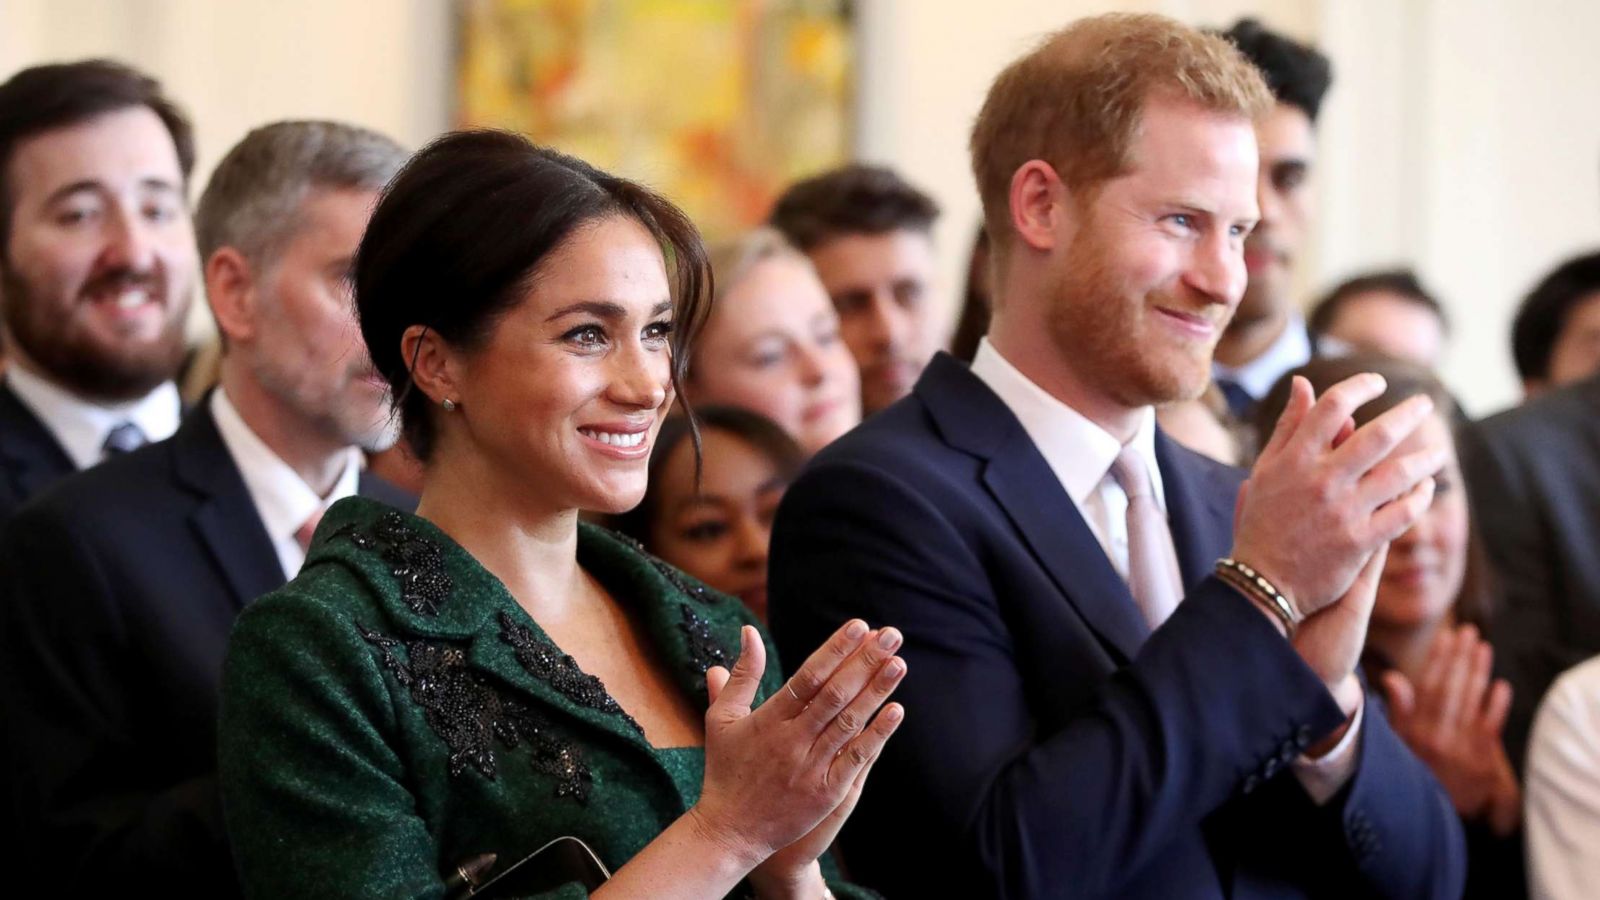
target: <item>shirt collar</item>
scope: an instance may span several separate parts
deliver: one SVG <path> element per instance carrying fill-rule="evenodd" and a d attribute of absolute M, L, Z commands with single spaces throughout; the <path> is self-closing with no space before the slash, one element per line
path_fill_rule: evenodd
<path fill-rule="evenodd" d="M 228 398 L 224 389 L 219 387 L 211 394 L 210 409 L 222 440 L 240 472 L 257 511 L 270 537 L 276 542 L 291 537 L 319 510 L 336 501 L 357 494 L 360 467 L 358 451 L 353 447 L 346 448 L 344 468 L 329 495 L 324 499 L 309 487 L 297 473 L 263 442 L 243 419 Z"/>
<path fill-rule="evenodd" d="M 164 440 L 176 432 L 181 416 L 181 401 L 176 386 L 169 380 L 138 399 L 117 404 L 100 404 L 88 401 L 15 363 L 6 372 L 5 381 L 22 403 L 32 411 L 55 437 L 78 469 L 87 469 L 103 460 L 105 439 L 114 427 L 125 422 L 136 424 L 149 442 Z"/>
<path fill-rule="evenodd" d="M 1015 367 L 983 337 L 971 366 L 971 372 L 988 385 L 1015 415 L 1076 506 L 1081 507 L 1104 480 L 1123 446 L 1115 437 L 1037 385 Z M 1154 497 L 1163 513 L 1166 509 L 1163 483 L 1154 449 L 1155 418 L 1153 408 L 1146 406 L 1129 446 L 1139 453 L 1149 473 Z"/>
<path fill-rule="evenodd" d="M 1264 397 L 1283 374 L 1306 363 L 1312 356 L 1312 349 L 1303 317 L 1297 313 L 1291 315 L 1282 333 L 1260 356 L 1241 366 L 1231 367 L 1214 361 L 1213 372 L 1215 380 L 1232 380 L 1257 400 Z"/>

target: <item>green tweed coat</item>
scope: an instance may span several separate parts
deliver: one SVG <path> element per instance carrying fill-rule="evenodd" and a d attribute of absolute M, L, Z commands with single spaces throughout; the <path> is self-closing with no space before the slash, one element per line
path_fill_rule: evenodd
<path fill-rule="evenodd" d="M 429 522 L 356 497 L 328 510 L 298 578 L 247 608 L 233 630 L 224 669 L 219 758 L 225 816 L 246 894 L 251 897 L 438 898 L 445 894 L 441 873 L 478 854 L 496 853 L 505 866 L 562 835 L 579 836 L 613 872 L 697 801 L 703 769 L 702 749 L 655 749 L 597 679 L 582 672 L 519 607 L 503 584 Z M 754 620 L 737 601 L 709 590 L 608 531 L 581 525 L 578 561 L 637 617 L 682 690 L 705 708 L 704 672 L 710 665 L 731 665 L 738 648 L 738 628 Z M 774 663 L 762 683 L 762 700 L 781 685 Z M 585 897 L 584 889 L 572 883 L 546 897 Z M 839 897 L 871 894 L 835 883 Z"/>

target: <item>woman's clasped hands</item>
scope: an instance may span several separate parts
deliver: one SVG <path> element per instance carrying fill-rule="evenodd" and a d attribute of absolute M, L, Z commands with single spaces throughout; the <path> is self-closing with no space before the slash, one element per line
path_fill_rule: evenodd
<path fill-rule="evenodd" d="M 855 806 L 873 763 L 904 717 L 903 706 L 884 703 L 906 674 L 906 663 L 895 655 L 903 639 L 894 628 L 874 629 L 854 619 L 835 632 L 780 689 L 759 706 L 751 709 L 767 663 L 764 645 L 754 627 L 742 628 L 740 656 L 731 673 L 718 666 L 706 672 L 711 703 L 706 716 L 706 764 L 701 798 L 690 812 L 702 832 L 752 864 L 751 883 L 763 897 L 820 896 L 821 876 L 816 860 L 826 851 Z"/>

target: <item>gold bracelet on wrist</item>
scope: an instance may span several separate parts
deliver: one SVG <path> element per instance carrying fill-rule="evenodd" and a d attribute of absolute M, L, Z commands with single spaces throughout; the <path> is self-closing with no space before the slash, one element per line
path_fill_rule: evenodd
<path fill-rule="evenodd" d="M 1254 569 L 1231 558 L 1221 558 L 1216 565 L 1217 575 L 1226 583 L 1262 604 L 1282 622 L 1287 633 L 1292 636 L 1302 619 L 1295 607 L 1272 583 Z"/>

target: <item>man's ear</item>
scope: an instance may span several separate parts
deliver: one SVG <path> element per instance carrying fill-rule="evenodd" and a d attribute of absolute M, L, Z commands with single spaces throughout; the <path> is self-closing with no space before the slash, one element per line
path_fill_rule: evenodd
<path fill-rule="evenodd" d="M 1010 187 L 1009 202 L 1012 229 L 1024 246 L 1041 251 L 1053 250 L 1061 240 L 1062 217 L 1069 213 L 1068 188 L 1051 165 L 1041 160 L 1034 159 L 1022 164 L 1013 174 Z"/>
<path fill-rule="evenodd" d="M 433 404 L 442 404 L 446 399 L 457 405 L 464 401 L 458 388 L 459 366 L 457 356 L 437 332 L 423 325 L 412 325 L 403 332 L 401 339 L 401 356 L 409 370 L 416 389 L 426 395 Z"/>
<path fill-rule="evenodd" d="M 205 262 L 204 275 L 206 294 L 219 332 L 227 342 L 249 341 L 257 330 L 259 312 L 257 298 L 256 273 L 251 263 L 236 248 L 224 246 L 215 251 Z"/>

